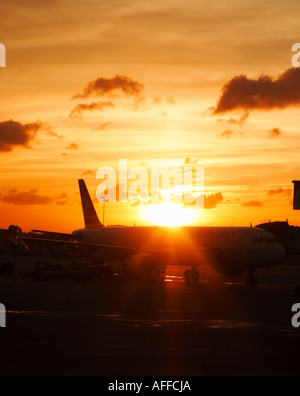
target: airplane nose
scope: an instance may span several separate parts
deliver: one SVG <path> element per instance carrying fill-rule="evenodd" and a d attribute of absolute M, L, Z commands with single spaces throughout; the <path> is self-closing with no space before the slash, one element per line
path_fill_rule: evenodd
<path fill-rule="evenodd" d="M 285 261 L 287 257 L 287 253 L 285 249 L 282 245 L 278 244 L 276 250 L 276 258 L 277 264 L 279 264 Z"/>

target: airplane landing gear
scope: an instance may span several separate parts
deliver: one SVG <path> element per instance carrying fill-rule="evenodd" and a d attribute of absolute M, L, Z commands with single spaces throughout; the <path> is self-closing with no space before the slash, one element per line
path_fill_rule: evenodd
<path fill-rule="evenodd" d="M 256 269 L 254 268 L 250 268 L 248 269 L 249 277 L 246 284 L 247 284 L 247 287 L 257 287 L 257 281 L 255 277 L 254 279 L 254 273 Z"/>
<path fill-rule="evenodd" d="M 197 283 L 199 280 L 199 271 L 194 268 L 185 271 L 184 276 L 187 283 Z"/>

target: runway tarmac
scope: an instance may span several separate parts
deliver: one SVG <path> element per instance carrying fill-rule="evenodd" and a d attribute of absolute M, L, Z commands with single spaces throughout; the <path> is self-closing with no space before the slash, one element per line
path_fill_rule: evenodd
<path fill-rule="evenodd" d="M 258 273 L 259 288 L 246 288 L 245 283 L 246 275 L 229 281 L 209 268 L 202 271 L 200 285 L 189 286 L 183 281 L 183 268 L 169 268 L 165 281 L 126 281 L 121 279 L 92 281 L 83 284 L 65 281 L 36 282 L 31 280 L 14 279 L 0 281 L 0 302 L 6 306 L 7 314 L 6 328 L 1 328 L 0 344 L 1 348 L 0 370 L 2 375 L 86 375 L 109 376 L 213 376 L 300 375 L 300 330 L 292 327 L 292 305 L 300 302 L 300 295 L 296 296 L 294 285 L 300 285 L 300 266 L 283 266 L 272 269 L 268 275 Z"/>

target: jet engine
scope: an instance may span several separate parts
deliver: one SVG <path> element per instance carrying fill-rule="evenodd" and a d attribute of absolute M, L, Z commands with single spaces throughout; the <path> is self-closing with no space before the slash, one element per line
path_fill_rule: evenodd
<path fill-rule="evenodd" d="M 208 253 L 209 257 L 209 260 L 212 266 L 221 274 L 227 276 L 238 276 L 243 274 L 244 270 L 245 269 L 238 266 L 233 263 L 229 262 L 224 252 L 220 249 L 210 249 Z"/>
<path fill-rule="evenodd" d="M 148 254 L 136 254 L 130 258 L 126 264 L 126 273 L 127 275 L 139 278 L 146 278 L 154 275 L 158 275 L 164 271 L 160 271 L 157 261 L 154 257 Z"/>

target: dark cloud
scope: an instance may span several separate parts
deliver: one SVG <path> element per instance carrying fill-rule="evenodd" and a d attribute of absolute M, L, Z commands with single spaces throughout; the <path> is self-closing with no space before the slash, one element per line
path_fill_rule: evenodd
<path fill-rule="evenodd" d="M 164 101 L 169 105 L 173 105 L 176 104 L 176 100 L 172 97 L 162 98 L 157 96 L 152 99 L 152 103 L 155 105 L 161 105 L 165 102 Z"/>
<path fill-rule="evenodd" d="M 65 137 L 62 135 L 60 135 L 55 132 L 51 129 L 48 129 L 47 132 L 48 135 L 54 137 L 58 139 L 61 139 Z"/>
<path fill-rule="evenodd" d="M 236 110 L 263 110 L 282 109 L 293 106 L 300 106 L 300 68 L 291 68 L 286 71 L 276 79 L 266 75 L 261 75 L 257 80 L 253 80 L 244 75 L 236 76 L 224 86 L 216 108 L 214 108 L 214 114 L 218 114 Z"/>
<path fill-rule="evenodd" d="M 216 136 L 219 136 L 221 138 L 223 138 L 230 139 L 234 133 L 232 130 L 227 130 L 225 131 L 219 135 Z"/>
<path fill-rule="evenodd" d="M 55 199 L 50 197 L 39 194 L 38 190 L 34 189 L 29 191 L 19 191 L 15 189 L 5 194 L 0 194 L 0 199 L 3 203 L 12 204 L 18 206 L 42 205 L 47 205 L 55 203 L 60 206 L 64 206 L 68 204 L 68 197 L 66 193 L 63 193 Z"/>
<path fill-rule="evenodd" d="M 71 118 L 77 118 L 81 117 L 83 112 L 90 111 L 95 111 L 97 110 L 102 111 L 107 107 L 113 108 L 115 107 L 113 103 L 111 101 L 107 102 L 104 102 L 100 101 L 100 102 L 88 104 L 78 104 L 71 112 L 69 116 Z"/>
<path fill-rule="evenodd" d="M 243 203 L 242 206 L 243 207 L 260 208 L 264 206 L 262 202 L 258 201 L 250 201 L 245 203 Z"/>
<path fill-rule="evenodd" d="M 71 143 L 69 146 L 65 147 L 67 150 L 77 150 L 79 149 L 79 145 L 76 143 Z"/>
<path fill-rule="evenodd" d="M 101 96 L 113 93 L 117 91 L 122 91 L 125 95 L 136 96 L 140 96 L 144 89 L 144 85 L 134 80 L 129 77 L 125 76 L 116 75 L 115 77 L 110 79 L 101 77 L 94 81 L 89 82 L 84 89 L 83 94 L 74 96 L 73 99 L 84 98 L 90 97 L 91 95 Z"/>
<path fill-rule="evenodd" d="M 114 124 L 110 122 L 106 122 L 101 124 L 96 128 L 97 133 L 98 131 L 102 131 L 109 128 L 109 127 Z"/>
<path fill-rule="evenodd" d="M 30 144 L 34 139 L 40 130 L 44 130 L 51 131 L 47 125 L 40 122 L 32 123 L 23 125 L 21 123 L 10 120 L 11 121 L 0 122 L 0 152 L 8 152 L 12 151 L 15 147 L 20 146 L 26 148 L 30 148 Z"/>
<path fill-rule="evenodd" d="M 270 138 L 277 138 L 282 135 L 282 131 L 278 128 L 273 128 L 273 129 L 268 131 L 268 134 Z"/>
<path fill-rule="evenodd" d="M 4 203 L 12 204 L 17 205 L 47 205 L 53 203 L 53 199 L 52 198 L 47 196 L 43 196 L 38 193 L 38 190 L 32 190 L 28 192 L 21 192 L 17 190 L 12 190 L 7 193 L 8 194 L 1 195 L 0 199 Z"/>
<path fill-rule="evenodd" d="M 57 205 L 62 206 L 66 206 L 68 203 L 68 197 L 66 193 L 61 194 L 57 199 L 56 202 Z"/>
<path fill-rule="evenodd" d="M 232 125 L 244 125 L 246 122 L 250 114 L 251 113 L 247 112 L 246 113 L 238 118 L 237 119 L 232 117 L 229 119 L 218 119 L 218 122 L 221 123 L 226 123 Z"/>
<path fill-rule="evenodd" d="M 95 176 L 95 172 L 91 171 L 92 170 L 88 170 L 84 172 L 80 175 L 83 176 Z"/>
<path fill-rule="evenodd" d="M 156 105 L 160 105 L 162 101 L 163 100 L 159 97 L 155 97 L 154 99 L 153 97 L 153 104 Z"/>
<path fill-rule="evenodd" d="M 236 132 L 231 130 L 227 130 L 220 134 L 215 135 L 220 138 L 229 139 L 235 135 L 242 136 L 245 134 L 242 132 Z"/>
<path fill-rule="evenodd" d="M 291 196 L 293 192 L 293 190 L 292 189 L 288 189 L 279 188 L 275 189 L 272 189 L 268 191 L 268 195 L 272 196 L 281 194 L 284 195 Z"/>

